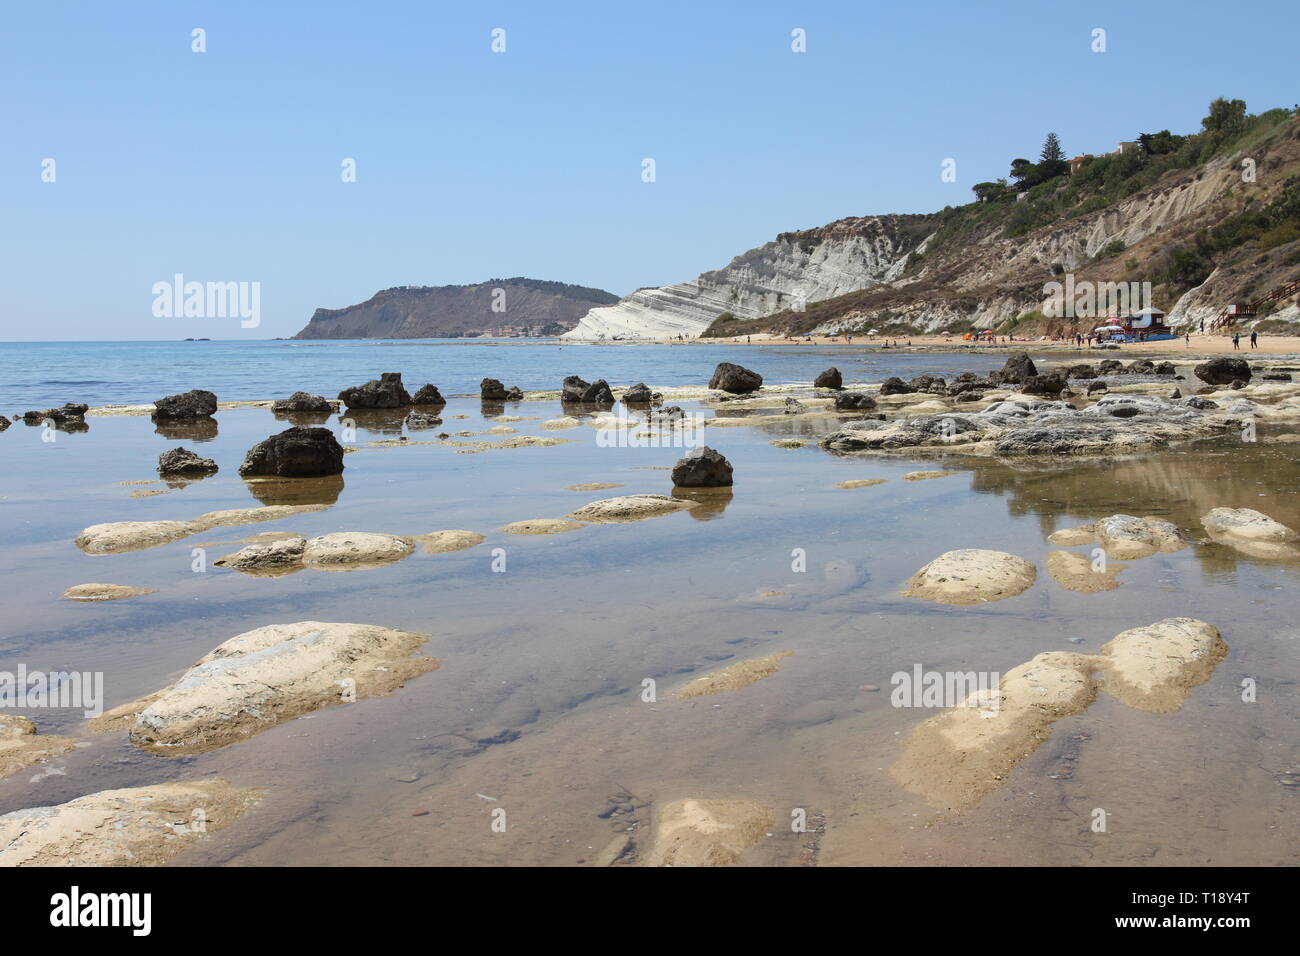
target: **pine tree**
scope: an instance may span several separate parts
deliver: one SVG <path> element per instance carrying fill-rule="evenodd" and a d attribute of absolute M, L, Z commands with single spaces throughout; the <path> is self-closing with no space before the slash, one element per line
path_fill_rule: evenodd
<path fill-rule="evenodd" d="M 1064 160 L 1064 153 L 1057 135 L 1053 132 L 1048 132 L 1040 154 L 1040 160 L 1044 162 L 1050 162 L 1054 163 Z"/>

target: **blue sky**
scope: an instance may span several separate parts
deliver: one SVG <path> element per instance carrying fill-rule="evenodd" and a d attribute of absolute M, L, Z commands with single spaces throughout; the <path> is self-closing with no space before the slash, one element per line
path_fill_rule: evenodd
<path fill-rule="evenodd" d="M 856 214 L 930 211 L 971 200 L 970 185 L 1003 175 L 1011 157 L 1035 158 L 1045 132 L 1057 131 L 1068 154 L 1105 151 L 1145 130 L 1194 131 L 1215 95 L 1243 98 L 1253 112 L 1297 102 L 1293 65 L 1300 4 L 1265 0 L 1247 5 L 1177 2 L 1059 4 L 803 2 L 505 3 L 371 2 L 43 2 L 7 5 L 0 35 L 0 340 L 265 338 L 296 333 L 317 306 L 338 308 L 394 285 L 465 283 L 514 274 L 598 286 L 619 294 L 690 278 L 784 232 Z M 235 319 L 154 318 L 152 285 L 177 273 L 190 280 L 261 282 L 261 326 L 243 330 Z M 957 183 L 941 182 L 941 162 L 957 160 Z M 1106 29 L 1106 53 L 1091 52 L 1092 29 Z M 191 52 L 191 30 L 206 30 L 206 53 Z M 806 30 L 807 53 L 790 51 L 794 28 Z M 492 53 L 490 32 L 506 30 L 506 53 Z M 357 183 L 341 182 L 341 163 L 357 161 Z M 56 182 L 41 182 L 41 162 L 56 159 Z M 640 180 L 645 157 L 656 160 L 656 182 Z"/>

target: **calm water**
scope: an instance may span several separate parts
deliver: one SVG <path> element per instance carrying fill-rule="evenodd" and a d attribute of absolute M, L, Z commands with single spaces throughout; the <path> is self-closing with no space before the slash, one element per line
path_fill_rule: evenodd
<path fill-rule="evenodd" d="M 769 384 L 809 382 L 826 367 L 836 363 L 848 382 L 878 382 L 891 375 L 950 374 L 1000 368 L 1006 357 L 905 354 L 877 347 L 755 346 L 740 350 L 728 345 L 638 346 L 561 345 L 519 341 L 434 340 L 429 341 L 0 343 L 0 407 L 43 408 L 73 400 L 96 404 L 149 402 L 164 395 L 201 387 L 215 392 L 222 401 L 259 400 L 285 396 L 301 388 L 332 398 L 342 389 L 376 377 L 383 371 L 401 371 L 412 392 L 426 381 L 436 384 L 444 394 L 477 394 L 482 378 L 494 377 L 527 391 L 558 389 L 564 377 L 575 373 L 589 380 L 603 377 L 617 388 L 643 381 L 654 386 L 704 385 L 719 361 L 736 361 L 757 369 Z"/>
<path fill-rule="evenodd" d="M 384 429 L 363 427 L 327 510 L 273 523 L 226 529 L 134 554 L 88 557 L 71 544 L 81 528 L 100 521 L 185 518 L 260 501 L 235 472 L 248 446 L 285 426 L 262 408 L 225 409 L 198 448 L 220 464 L 220 474 L 155 497 L 128 497 L 175 444 L 144 417 L 91 417 L 89 431 L 41 442 L 41 429 L 16 425 L 0 436 L 1 579 L 0 669 L 104 671 L 108 707 L 161 688 L 220 641 L 263 624 L 309 620 L 373 623 L 427 633 L 441 667 L 388 697 L 327 709 L 218 751 L 180 760 L 141 754 L 121 734 L 87 735 L 79 712 L 28 711 L 43 732 L 72 734 L 86 746 L 0 782 L 0 812 L 70 799 L 96 790 L 215 775 L 266 791 L 262 806 L 179 856 L 177 864 L 573 864 L 589 859 L 629 825 L 644 853 L 649 813 L 619 824 L 601 816 L 611 794 L 627 792 L 652 803 L 688 797 L 757 799 L 773 807 L 779 825 L 748 861 L 792 865 L 808 861 L 808 836 L 784 832 L 792 807 L 826 820 L 817 858 L 822 864 L 1288 864 L 1297 858 L 1297 792 L 1300 665 L 1295 565 L 1247 560 L 1210 543 L 1129 563 L 1116 591 L 1085 595 L 1061 589 L 1044 570 L 1050 531 L 1120 511 L 1164 516 L 1199 540 L 1199 516 L 1213 506 L 1253 507 L 1300 528 L 1296 445 L 1203 444 L 1130 460 L 1045 469 L 950 459 L 958 474 L 920 483 L 900 479 L 934 460 L 842 457 L 770 446 L 773 438 L 831 430 L 832 418 L 710 429 L 707 440 L 736 466 L 734 493 L 705 507 L 651 520 L 528 539 L 495 531 L 508 521 L 559 516 L 602 496 L 672 490 L 666 470 L 681 450 L 597 447 L 592 428 L 545 433 L 539 423 L 560 413 L 558 401 L 509 404 L 518 432 L 570 439 L 567 445 L 461 454 L 446 446 L 370 447 Z M 300 388 L 329 393 L 388 369 L 462 393 L 488 374 L 524 388 L 556 388 L 564 373 L 665 385 L 702 383 L 720 357 L 755 367 L 771 381 L 803 382 L 833 363 L 850 379 L 989 368 L 1002 357 L 892 355 L 806 347 L 586 347 L 169 343 L 164 345 L 3 346 L 5 406 L 38 407 L 69 400 L 135 402 L 200 384 L 227 398 L 268 398 Z M 1121 630 L 1182 614 L 1220 627 L 1231 653 L 1177 714 L 1151 715 L 1102 697 L 1085 713 L 1055 724 L 1052 738 L 971 811 L 940 814 L 900 789 L 887 773 L 907 732 L 929 713 L 890 707 L 889 675 L 912 668 L 1005 671 L 1046 649 L 1094 651 Z M 260 531 L 374 531 L 411 535 L 452 528 L 479 530 L 488 540 L 469 551 L 413 557 L 379 570 L 255 579 L 209 565 Z M 1019 596 L 983 608 L 948 607 L 899 597 L 902 582 L 938 553 L 962 546 L 1010 550 L 1039 566 L 1038 583 Z M 727 662 L 791 649 L 778 674 L 739 692 L 672 702 L 671 689 Z M 76 605 L 59 598 L 65 587 L 95 580 L 145 586 L 159 593 L 116 603 Z M 481 431 L 490 426 L 477 399 L 451 399 L 443 429 Z M 579 493 L 564 486 L 593 480 L 623 483 L 619 490 Z M 849 491 L 832 487 L 846 478 L 887 478 L 886 484 Z M 1089 832 L 1093 807 L 1113 815 L 1109 834 Z M 1240 702 L 1244 677 L 1259 682 L 1257 703 Z M 492 833 L 490 811 L 506 809 L 508 832 Z M 659 703 L 641 702 L 644 679 L 658 681 Z M 208 571 L 192 571 L 193 548 L 207 549 Z M 491 571 L 492 548 L 505 549 L 506 572 Z M 807 572 L 792 571 L 793 550 L 807 552 Z"/>

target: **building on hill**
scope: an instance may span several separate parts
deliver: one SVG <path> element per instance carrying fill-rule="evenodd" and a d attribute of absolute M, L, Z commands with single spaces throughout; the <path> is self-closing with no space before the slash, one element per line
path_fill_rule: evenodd
<path fill-rule="evenodd" d="M 1083 164 L 1085 160 L 1093 158 L 1092 154 L 1082 154 L 1073 158 L 1068 161 L 1070 175 L 1076 174 L 1079 169 Z"/>

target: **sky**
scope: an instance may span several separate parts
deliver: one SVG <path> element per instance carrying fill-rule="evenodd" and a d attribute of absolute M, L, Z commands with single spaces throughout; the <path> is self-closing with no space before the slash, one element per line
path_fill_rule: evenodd
<path fill-rule="evenodd" d="M 971 201 L 970 185 L 1004 175 L 1012 157 L 1036 158 L 1046 132 L 1057 131 L 1067 155 L 1105 152 L 1145 131 L 1193 132 L 1216 95 L 1245 99 L 1251 112 L 1295 104 L 1294 51 L 1300 4 L 1270 0 L 1234 5 L 1193 0 L 1073 4 L 816 2 L 424 2 L 44 0 L 6 5 L 0 28 L 0 340 L 261 339 L 297 333 L 317 307 L 341 308 L 391 286 L 459 284 L 519 275 L 599 287 L 615 293 L 687 280 L 783 233 L 855 215 L 931 211 Z M 158 316 L 158 282 L 258 282 L 258 325 L 246 328 L 237 317 Z M 941 178 L 945 159 L 955 160 L 956 182 Z M 504 30 L 504 52 L 493 51 L 493 30 Z M 343 163 L 355 160 L 355 181 L 345 182 Z M 654 160 L 654 182 L 643 181 L 645 159 Z M 806 51 L 793 50 L 795 30 L 804 31 Z"/>

